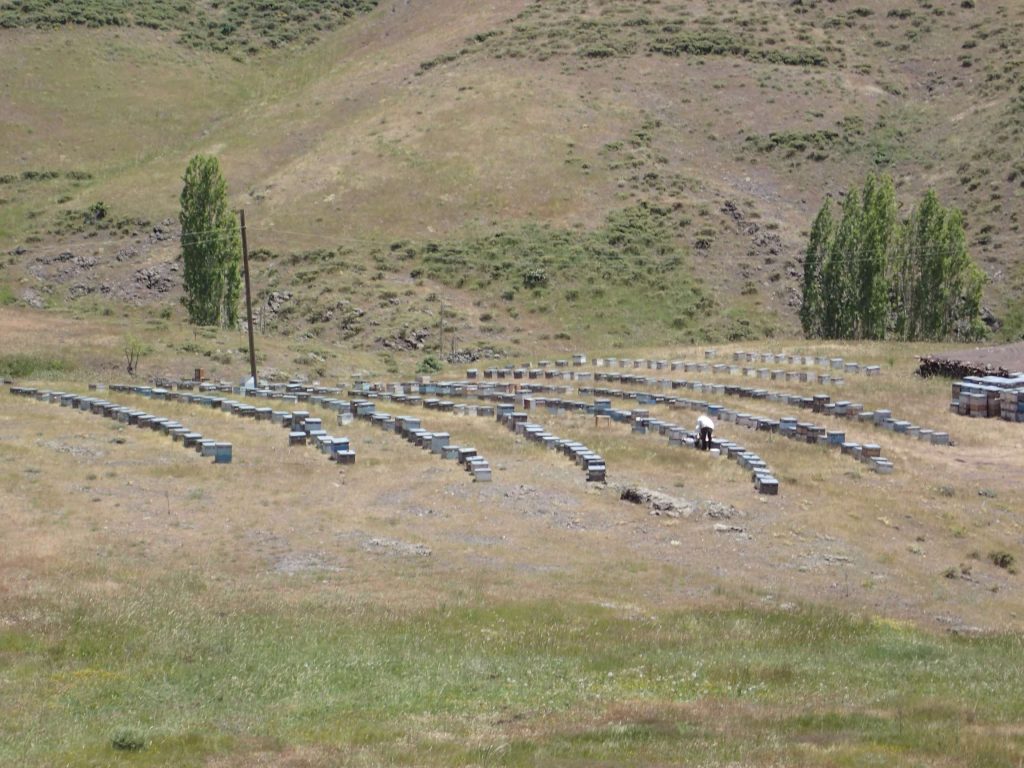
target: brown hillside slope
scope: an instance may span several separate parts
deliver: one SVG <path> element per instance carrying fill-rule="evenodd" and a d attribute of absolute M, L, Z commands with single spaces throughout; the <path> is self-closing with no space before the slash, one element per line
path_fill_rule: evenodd
<path fill-rule="evenodd" d="M 1012 43 L 1021 28 L 1023 11 L 1016 6 L 946 2 L 918 5 L 889 2 L 668 4 L 561 0 L 543 3 L 393 2 L 316 43 L 242 65 L 214 55 L 184 53 L 165 35 L 140 31 L 3 32 L 2 68 L 11 131 L 0 149 L 4 169 L 84 169 L 96 179 L 68 190 L 16 183 L 0 211 L 0 237 L 12 246 L 33 235 L 60 249 L 45 223 L 55 207 L 76 210 L 102 198 L 118 213 L 157 220 L 175 214 L 181 169 L 194 151 L 218 153 L 239 204 L 247 206 L 256 245 L 284 251 L 345 245 L 356 260 L 395 240 L 458 239 L 532 221 L 585 229 L 600 226 L 608 212 L 644 202 L 673 209 L 674 243 L 721 305 L 756 314 L 782 311 L 782 328 L 792 328 L 803 233 L 820 202 L 877 169 L 894 174 L 907 206 L 928 186 L 966 211 L 973 251 L 992 278 L 988 300 L 1001 312 L 1014 298 L 1021 189 L 1020 68 Z M 81 77 L 67 86 L 70 60 Z"/>

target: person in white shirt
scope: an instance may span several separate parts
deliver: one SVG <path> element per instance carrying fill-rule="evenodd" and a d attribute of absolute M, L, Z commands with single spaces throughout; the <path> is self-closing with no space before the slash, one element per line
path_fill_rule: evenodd
<path fill-rule="evenodd" d="M 714 423 L 710 417 L 705 414 L 700 414 L 697 420 L 698 442 L 698 447 L 702 450 L 709 450 L 711 446 L 712 437 L 714 429 Z"/>

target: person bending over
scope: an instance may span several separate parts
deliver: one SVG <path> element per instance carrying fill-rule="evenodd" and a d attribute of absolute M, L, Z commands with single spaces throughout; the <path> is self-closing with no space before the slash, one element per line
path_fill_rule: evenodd
<path fill-rule="evenodd" d="M 705 414 L 701 414 L 697 420 L 698 442 L 698 447 L 702 450 L 709 450 L 711 447 L 713 431 L 714 431 L 714 423 L 710 417 Z"/>

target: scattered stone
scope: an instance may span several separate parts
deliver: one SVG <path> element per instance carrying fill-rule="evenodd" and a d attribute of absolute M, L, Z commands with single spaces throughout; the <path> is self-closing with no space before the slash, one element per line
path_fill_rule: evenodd
<path fill-rule="evenodd" d="M 272 313 L 277 313 L 293 298 L 293 294 L 288 291 L 274 291 L 269 296 L 267 300 L 267 308 Z"/>
<path fill-rule="evenodd" d="M 741 514 L 733 505 L 712 501 L 707 501 L 702 504 L 702 511 L 705 516 L 712 519 L 730 519 Z"/>
<path fill-rule="evenodd" d="M 822 555 L 821 559 L 827 563 L 834 564 L 849 564 L 853 562 L 851 557 L 827 553 Z"/>
<path fill-rule="evenodd" d="M 657 491 L 635 486 L 624 486 L 616 488 L 620 493 L 620 499 L 636 504 L 648 507 L 652 515 L 677 518 L 681 516 L 689 517 L 694 512 L 694 506 L 688 501 L 672 497 Z"/>
<path fill-rule="evenodd" d="M 133 280 L 136 285 L 145 290 L 165 293 L 173 288 L 174 282 L 168 273 L 174 270 L 174 266 L 171 262 L 151 268 L 141 268 L 134 273 Z"/>
<path fill-rule="evenodd" d="M 384 338 L 378 338 L 376 342 L 386 349 L 393 349 L 406 351 L 417 350 L 422 350 L 425 346 L 431 334 L 431 330 L 427 329 L 414 329 L 404 328 L 398 333 L 393 336 Z"/>
<path fill-rule="evenodd" d="M 274 564 L 274 571 L 288 575 L 293 575 L 298 573 L 319 571 L 326 572 L 336 572 L 341 570 L 339 566 L 333 563 L 323 553 L 311 552 L 309 553 L 291 553 L 277 558 Z"/>
<path fill-rule="evenodd" d="M 22 293 L 22 300 L 32 308 L 41 309 L 45 307 L 45 301 L 41 295 L 38 292 L 31 288 L 26 288 Z"/>
<path fill-rule="evenodd" d="M 153 227 L 148 237 L 150 242 L 164 242 L 172 239 L 176 237 L 175 230 L 175 225 L 172 219 L 168 218 Z"/>
<path fill-rule="evenodd" d="M 77 299 L 96 292 L 97 288 L 96 287 L 83 284 L 78 284 L 71 286 L 68 291 L 68 297 L 71 299 Z"/>
<path fill-rule="evenodd" d="M 103 457 L 106 454 L 101 450 L 78 445 L 74 445 L 56 440 L 51 440 L 42 443 L 42 446 L 55 452 L 67 454 L 78 457 L 91 458 L 95 459 Z"/>
<path fill-rule="evenodd" d="M 485 347 L 477 349 L 459 349 L 453 354 L 446 355 L 445 358 L 449 363 L 456 364 L 462 364 L 475 362 L 482 359 L 500 359 L 506 356 L 504 353 L 489 347 Z"/>
<path fill-rule="evenodd" d="M 381 538 L 372 538 L 363 543 L 363 550 L 370 553 L 397 556 L 432 556 L 432 550 L 424 544 L 413 544 L 391 539 Z"/>
<path fill-rule="evenodd" d="M 713 525 L 713 530 L 717 533 L 744 533 L 745 529 L 742 527 L 734 525 L 730 525 L 719 523 Z"/>

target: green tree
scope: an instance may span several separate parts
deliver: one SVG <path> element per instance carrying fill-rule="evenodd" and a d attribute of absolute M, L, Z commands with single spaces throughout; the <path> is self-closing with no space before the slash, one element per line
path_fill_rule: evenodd
<path fill-rule="evenodd" d="M 900 225 L 892 177 L 870 175 L 866 181 L 862 196 L 862 212 L 858 248 L 851 256 L 853 260 L 855 314 L 852 334 L 854 338 L 881 339 L 885 337 L 889 314 L 889 291 L 887 274 L 900 240 Z"/>
<path fill-rule="evenodd" d="M 971 260 L 967 251 L 962 216 L 958 210 L 944 208 L 933 191 L 929 190 L 910 216 L 902 261 L 910 288 L 903 291 L 908 296 L 905 325 L 900 336 L 908 340 L 956 337 L 970 339 L 978 337 L 982 332 L 979 315 L 984 274 Z"/>
<path fill-rule="evenodd" d="M 955 338 L 976 339 L 985 333 L 979 314 L 985 275 L 969 257 L 961 212 L 943 208 L 934 193 L 929 190 L 905 222 L 900 220 L 892 178 L 869 176 L 863 189 L 852 188 L 843 200 L 841 221 L 834 221 L 829 200 L 820 210 L 812 228 L 805 259 L 803 293 L 800 315 L 804 332 L 808 337 L 881 339 L 890 336 L 906 340 Z"/>
<path fill-rule="evenodd" d="M 855 271 L 860 250 L 863 227 L 863 212 L 860 191 L 855 188 L 848 191 L 842 205 L 842 217 L 836 231 L 823 271 L 823 294 L 822 335 L 826 338 L 849 338 L 853 336 L 856 318 L 856 296 Z"/>
<path fill-rule="evenodd" d="M 835 236 L 835 224 L 833 219 L 831 198 L 827 198 L 813 223 L 807 248 L 805 254 L 802 299 L 800 311 L 800 318 L 804 333 L 808 338 L 821 337 L 823 333 L 824 269 L 832 248 Z"/>
<path fill-rule="evenodd" d="M 944 268 L 939 244 L 942 239 L 944 213 L 933 191 L 929 191 L 910 214 L 899 259 L 896 281 L 896 299 L 894 303 L 895 326 L 900 338 L 911 340 L 931 338 L 940 333 L 941 307 L 946 301 L 943 279 Z"/>
<path fill-rule="evenodd" d="M 946 211 L 940 242 L 938 249 L 945 254 L 945 314 L 941 328 L 941 335 L 932 338 L 943 338 L 954 336 L 959 339 L 974 340 L 981 338 L 985 331 L 980 315 L 982 292 L 986 279 L 984 272 L 975 264 L 968 254 L 962 216 L 959 210 L 951 209 Z"/>
<path fill-rule="evenodd" d="M 240 269 L 240 241 L 234 215 L 228 206 L 227 187 L 216 157 L 197 155 L 191 159 L 185 173 L 180 202 L 181 243 L 184 266 L 184 303 L 192 323 L 200 325 L 213 325 L 221 322 L 230 327 L 237 323 L 241 276 Z"/>

